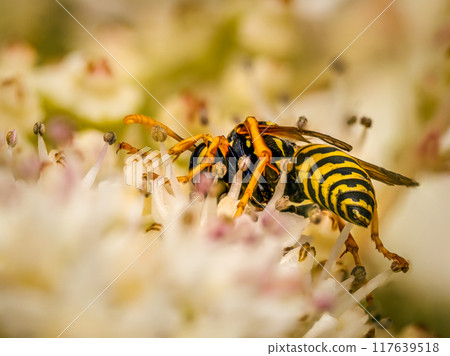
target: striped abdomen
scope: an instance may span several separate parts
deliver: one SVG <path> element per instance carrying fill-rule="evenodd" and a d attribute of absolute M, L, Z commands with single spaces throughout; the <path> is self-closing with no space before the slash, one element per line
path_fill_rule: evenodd
<path fill-rule="evenodd" d="M 335 213 L 347 221 L 366 227 L 370 224 L 374 210 L 375 200 L 375 193 L 369 177 L 365 170 L 349 155 L 332 146 L 319 144 L 311 144 L 300 148 L 295 154 L 297 182 L 301 185 L 304 195 L 309 199 L 325 209 Z"/>

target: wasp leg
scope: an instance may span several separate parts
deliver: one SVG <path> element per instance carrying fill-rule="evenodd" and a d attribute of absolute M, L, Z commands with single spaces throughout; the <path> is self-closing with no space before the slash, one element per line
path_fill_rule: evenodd
<path fill-rule="evenodd" d="M 147 226 L 146 232 L 153 231 L 161 231 L 163 227 L 164 226 L 158 223 L 155 222 L 153 223 L 148 227 Z"/>
<path fill-rule="evenodd" d="M 118 142 L 116 153 L 117 153 L 121 150 L 125 150 L 128 154 L 132 154 L 136 153 L 140 151 L 139 149 L 125 142 L 120 142 L 119 144 Z"/>
<path fill-rule="evenodd" d="M 392 261 L 391 268 L 392 271 L 397 272 L 401 271 L 405 273 L 409 270 L 409 263 L 402 257 L 396 254 L 391 252 L 385 248 L 379 236 L 379 226 L 377 208 L 375 205 L 374 209 L 374 213 L 372 218 L 371 231 L 371 237 L 375 244 L 377 250 L 383 254 L 383 256 L 387 258 Z"/>
<path fill-rule="evenodd" d="M 359 256 L 359 247 L 351 233 L 350 232 L 345 242 L 345 249 L 340 257 L 344 256 L 346 253 L 350 253 L 353 258 L 356 266 L 352 269 L 351 274 L 354 278 L 354 280 L 351 286 L 350 291 L 352 293 L 357 290 L 363 285 L 367 283 L 365 267 L 362 264 L 361 260 Z M 345 226 L 344 220 L 335 214 L 328 211 L 323 211 L 332 221 L 332 228 L 334 229 L 338 228 L 341 233 Z M 366 297 L 367 302 L 370 303 L 373 299 L 372 293 L 369 293 Z"/>
<path fill-rule="evenodd" d="M 351 254 L 354 260 L 356 266 L 362 266 L 361 260 L 358 253 L 359 247 L 356 242 L 351 233 L 350 232 L 345 242 L 345 246 L 346 248 L 340 257 L 341 257 L 347 253 Z M 341 233 L 344 228 L 345 224 L 342 218 L 333 213 L 328 211 L 324 211 L 324 215 L 325 214 L 331 219 L 332 223 L 332 229 L 338 228 Z"/>
<path fill-rule="evenodd" d="M 265 171 L 266 166 L 273 168 L 277 172 L 279 171 L 275 166 L 271 165 L 272 151 L 267 146 L 260 132 L 258 121 L 253 117 L 250 116 L 245 119 L 244 125 L 252 141 L 255 154 L 259 157 L 259 163 L 254 171 L 242 197 L 238 204 L 234 217 L 240 216 L 243 212 L 249 200 L 252 196 L 257 183 L 260 177 Z"/>
<path fill-rule="evenodd" d="M 255 188 L 260 177 L 264 171 L 267 164 L 267 157 L 263 157 L 259 162 L 256 168 L 253 173 L 251 178 L 247 186 L 241 199 L 238 204 L 236 212 L 234 218 L 240 216 L 243 212 L 249 200 L 252 196 Z"/>
<path fill-rule="evenodd" d="M 178 176 L 177 178 L 178 182 L 182 183 L 186 183 L 190 181 L 191 178 L 188 176 Z"/>
<path fill-rule="evenodd" d="M 314 247 L 309 244 L 311 243 L 306 242 L 306 243 L 301 245 L 300 247 L 298 261 L 300 262 L 306 260 L 306 259 L 310 253 L 314 258 L 316 255 L 316 251 Z"/>
<path fill-rule="evenodd" d="M 300 262 L 305 260 L 309 254 L 312 254 L 315 258 L 316 254 L 316 251 L 314 247 L 310 245 L 311 244 L 307 242 L 303 244 L 299 244 L 298 242 L 291 246 L 289 246 L 284 248 L 283 252 L 283 256 L 284 256 L 289 252 L 294 249 L 298 247 L 300 247 L 298 261 Z"/>
<path fill-rule="evenodd" d="M 179 156 L 180 154 L 188 150 L 190 150 L 197 144 L 199 140 L 203 140 L 205 142 L 211 141 L 212 139 L 210 135 L 206 134 L 199 134 L 183 140 L 178 143 L 168 150 L 169 155 L 174 155 L 177 157 L 173 160 L 176 160 Z"/>
<path fill-rule="evenodd" d="M 244 125 L 251 139 L 255 154 L 260 158 L 267 157 L 266 165 L 272 168 L 275 172 L 279 173 L 278 168 L 274 165 L 272 165 L 271 161 L 272 155 L 272 151 L 268 147 L 265 142 L 260 132 L 259 126 L 259 122 L 257 121 L 255 117 L 250 116 L 245 119 Z"/>

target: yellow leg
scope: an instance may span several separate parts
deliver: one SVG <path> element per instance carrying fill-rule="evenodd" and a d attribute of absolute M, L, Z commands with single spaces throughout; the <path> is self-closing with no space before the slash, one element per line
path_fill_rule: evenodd
<path fill-rule="evenodd" d="M 173 138 L 178 141 L 183 141 L 183 138 L 177 134 L 175 132 L 165 125 L 151 118 L 144 115 L 138 114 L 134 114 L 130 115 L 127 115 L 123 120 L 124 124 L 128 125 L 138 123 L 136 124 L 140 124 L 152 127 L 159 126 L 165 129 L 167 135 Z"/>
<path fill-rule="evenodd" d="M 345 242 L 346 250 L 342 253 L 340 257 L 347 253 L 351 254 L 354 260 L 356 266 L 362 266 L 361 260 L 358 253 L 359 247 L 356 242 L 351 233 L 350 232 Z M 332 229 L 338 228 L 341 233 L 345 226 L 344 220 L 335 214 L 329 211 L 322 212 L 327 215 L 331 219 L 332 223 Z"/>
<path fill-rule="evenodd" d="M 228 152 L 229 144 L 224 136 L 219 136 L 211 139 L 209 135 L 198 135 L 203 136 L 203 140 L 208 139 L 209 145 L 206 151 L 202 157 L 202 161 L 193 167 L 193 168 L 186 177 L 187 181 L 191 180 L 205 169 L 216 164 L 215 159 L 218 148 L 224 157 L 228 157 Z M 170 154 L 174 154 L 171 148 L 169 151 Z"/>
<path fill-rule="evenodd" d="M 125 142 L 121 142 L 117 145 L 117 149 L 116 152 L 117 154 L 120 150 L 124 150 L 127 151 L 128 154 L 133 154 L 138 152 L 140 150 L 135 147 Z"/>
<path fill-rule="evenodd" d="M 199 140 L 203 140 L 205 143 L 211 141 L 212 139 L 210 135 L 206 134 L 199 134 L 187 139 L 182 140 L 171 148 L 170 148 L 168 152 L 170 155 L 174 155 L 176 156 L 175 160 L 182 153 L 193 148 L 198 142 Z"/>
<path fill-rule="evenodd" d="M 392 271 L 397 272 L 401 271 L 405 273 L 409 270 L 409 263 L 402 257 L 396 254 L 391 252 L 385 248 L 379 236 L 379 229 L 377 208 L 375 205 L 374 212 L 372 220 L 371 229 L 371 237 L 375 244 L 377 250 L 383 254 L 383 256 L 387 258 L 392 261 L 391 268 Z"/>
<path fill-rule="evenodd" d="M 164 226 L 158 223 L 155 222 L 151 224 L 146 230 L 146 232 L 153 231 L 161 231 L 163 227 Z"/>
<path fill-rule="evenodd" d="M 267 158 L 266 165 L 272 168 L 275 172 L 279 173 L 277 167 L 271 164 L 272 152 L 267 146 L 260 132 L 259 124 L 255 117 L 250 116 L 245 119 L 244 125 L 251 139 L 255 154 L 260 158 L 265 157 Z"/>
<path fill-rule="evenodd" d="M 259 125 L 258 121 L 253 117 L 248 116 L 245 121 L 244 124 L 252 140 L 255 153 L 258 157 L 265 157 L 267 156 L 270 160 L 272 153 L 270 149 L 267 146 L 261 134 L 260 135 Z"/>
<path fill-rule="evenodd" d="M 242 197 L 238 204 L 236 213 L 235 213 L 234 217 L 240 216 L 243 212 L 249 200 L 253 194 L 253 192 L 260 177 L 264 171 L 268 161 L 267 157 L 262 157 L 256 168 L 256 170 L 254 171 Z"/>

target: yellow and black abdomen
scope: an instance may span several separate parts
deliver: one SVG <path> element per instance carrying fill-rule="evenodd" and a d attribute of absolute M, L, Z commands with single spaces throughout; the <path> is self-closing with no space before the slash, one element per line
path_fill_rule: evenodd
<path fill-rule="evenodd" d="M 317 203 L 322 208 L 333 212 L 349 222 L 366 227 L 370 224 L 375 208 L 375 193 L 370 179 L 366 171 L 348 154 L 332 146 L 319 144 L 311 144 L 298 149 L 295 154 L 296 161 L 295 166 L 296 183 L 299 185 L 305 198 Z"/>

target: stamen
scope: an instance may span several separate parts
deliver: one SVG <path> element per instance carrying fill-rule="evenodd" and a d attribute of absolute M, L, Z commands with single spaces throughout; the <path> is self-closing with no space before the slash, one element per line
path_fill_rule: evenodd
<path fill-rule="evenodd" d="M 244 172 L 248 169 L 251 163 L 250 158 L 249 156 L 243 156 L 239 158 L 238 165 L 238 169 Z"/>
<path fill-rule="evenodd" d="M 313 206 L 308 213 L 308 216 L 311 222 L 316 225 L 320 223 L 322 219 L 322 212 L 319 206 L 320 205 L 314 204 Z"/>
<path fill-rule="evenodd" d="M 215 217 L 218 215 L 217 212 L 218 208 L 217 199 L 217 190 L 218 176 L 216 175 L 212 184 L 211 185 L 207 195 L 204 200 L 203 205 L 201 210 L 200 221 L 200 226 L 204 226 Z"/>
<path fill-rule="evenodd" d="M 113 132 L 106 132 L 103 137 L 104 141 L 110 145 L 113 145 L 116 141 L 117 137 L 115 133 Z"/>
<path fill-rule="evenodd" d="M 220 162 L 217 163 L 212 166 L 212 171 L 214 175 L 220 179 L 224 177 L 226 175 L 227 169 L 226 165 L 224 163 Z"/>
<path fill-rule="evenodd" d="M 364 116 L 362 117 L 361 117 L 360 121 L 361 125 L 362 125 L 366 128 L 370 128 L 372 125 L 372 119 L 369 118 L 365 116 Z"/>
<path fill-rule="evenodd" d="M 160 155 L 161 153 L 160 167 L 159 168 L 163 169 L 166 177 L 169 181 L 174 195 L 176 199 L 180 202 L 187 202 L 186 196 L 183 192 L 180 184 L 175 174 L 174 168 L 169 156 L 167 147 L 164 142 L 167 138 L 167 132 L 161 125 L 156 125 L 152 127 L 151 133 L 152 137 L 156 142 L 160 142 Z"/>
<path fill-rule="evenodd" d="M 289 197 L 290 196 L 285 195 L 279 199 L 275 202 L 275 209 L 279 211 L 286 209 L 289 205 L 290 202 Z"/>
<path fill-rule="evenodd" d="M 365 143 L 367 136 L 368 129 L 372 126 L 372 119 L 369 118 L 365 116 L 362 116 L 360 120 L 360 124 L 364 127 L 361 135 L 360 142 L 360 146 L 361 146 Z"/>
<path fill-rule="evenodd" d="M 33 132 L 36 136 L 37 135 L 43 136 L 45 133 L 45 126 L 42 122 L 38 122 L 34 124 L 33 128 Z"/>
<path fill-rule="evenodd" d="M 286 184 L 287 180 L 287 173 L 293 168 L 293 164 L 288 159 L 284 159 L 280 162 L 280 166 L 281 174 L 273 195 L 271 199 L 268 203 L 267 205 L 267 209 L 271 209 L 273 210 L 276 206 L 277 201 L 281 199 L 282 198 L 285 191 Z"/>
<path fill-rule="evenodd" d="M 304 116 L 300 116 L 298 119 L 297 123 L 297 127 L 300 129 L 304 129 L 306 126 L 308 122 L 308 119 Z"/>
<path fill-rule="evenodd" d="M 11 130 L 13 131 L 9 131 L 6 136 L 6 141 L 9 147 L 10 146 L 12 148 L 16 146 L 17 142 L 17 135 L 16 130 Z"/>
<path fill-rule="evenodd" d="M 233 181 L 228 193 L 227 196 L 228 197 L 234 200 L 238 200 L 241 189 L 243 172 L 247 170 L 249 168 L 250 162 L 250 158 L 248 157 L 241 157 L 238 162 L 238 171 L 235 175 L 233 179 Z"/>
<path fill-rule="evenodd" d="M 151 128 L 151 135 L 154 141 L 155 140 L 157 142 L 164 142 L 167 138 L 167 134 L 166 130 L 162 127 L 158 125 L 155 126 Z"/>
<path fill-rule="evenodd" d="M 113 132 L 106 132 L 103 137 L 105 143 L 95 163 L 92 167 L 87 173 L 83 179 L 81 184 L 88 189 L 92 186 L 100 170 L 102 164 L 107 152 L 108 146 L 113 145 L 116 140 L 116 134 Z"/>
<path fill-rule="evenodd" d="M 7 152 L 10 157 L 12 156 L 12 149 L 16 146 L 17 142 L 17 135 L 16 130 L 11 130 L 13 131 L 9 131 L 6 136 L 6 140 L 8 147 Z"/>
<path fill-rule="evenodd" d="M 385 284 L 387 281 L 393 274 L 392 270 L 387 270 L 379 274 L 370 280 L 358 290 L 352 294 L 354 298 L 350 298 L 345 292 L 340 298 L 342 301 L 336 304 L 340 306 L 335 310 L 336 315 L 338 315 L 346 310 L 350 308 L 358 301 L 362 300 L 369 294 L 373 291 L 380 286 Z"/>
<path fill-rule="evenodd" d="M 33 128 L 33 133 L 38 136 L 38 152 L 41 163 L 48 161 L 48 152 L 44 141 L 43 136 L 45 133 L 45 125 L 41 122 L 36 122 Z"/>
<path fill-rule="evenodd" d="M 348 118 L 346 122 L 348 126 L 351 126 L 356 123 L 357 119 L 356 115 L 352 115 L 352 116 Z"/>
<path fill-rule="evenodd" d="M 351 230 L 353 225 L 351 223 L 347 223 L 338 237 L 332 249 L 331 253 L 330 253 L 327 261 L 323 267 L 323 269 L 320 276 L 319 281 L 323 280 L 330 275 L 328 273 L 327 271 L 330 271 L 338 256 L 341 249 Z"/>
<path fill-rule="evenodd" d="M 223 216 L 232 217 L 236 210 L 241 189 L 242 185 L 242 180 L 243 172 L 249 168 L 250 164 L 250 158 L 245 156 L 244 156 L 239 159 L 238 164 L 238 171 L 235 175 L 231 186 L 229 190 L 227 195 L 218 203 L 217 210 L 217 214 Z"/>

